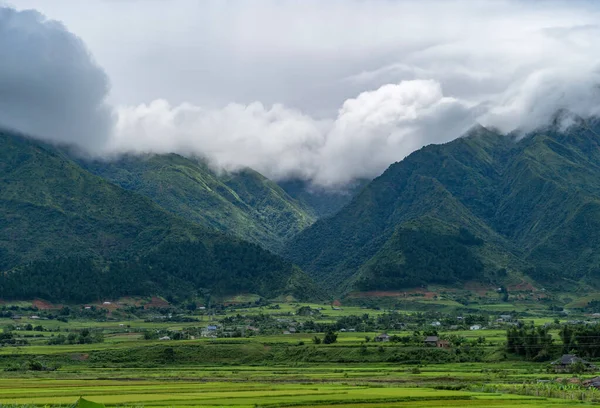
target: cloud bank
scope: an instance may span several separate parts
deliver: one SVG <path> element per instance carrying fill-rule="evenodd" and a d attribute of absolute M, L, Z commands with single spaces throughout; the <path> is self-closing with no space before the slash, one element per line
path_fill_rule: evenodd
<path fill-rule="evenodd" d="M 110 108 L 103 103 L 109 88 L 107 78 L 103 71 L 95 64 L 82 41 L 57 22 L 49 20 L 36 11 L 19 12 L 7 7 L 0 7 L 0 125 L 27 134 L 62 143 L 77 144 L 95 152 L 103 149 L 110 137 L 113 125 Z"/>
<path fill-rule="evenodd" d="M 63 13 L 70 27 L 77 27 L 116 82 L 109 96 L 106 77 L 91 59 L 81 41 L 57 22 L 47 21 L 37 13 L 0 9 L 0 61 L 11 61 L 0 67 L 0 122 L 45 139 L 72 142 L 93 154 L 109 156 L 125 152 L 175 153 L 205 156 L 214 167 L 233 171 L 249 166 L 274 179 L 300 178 L 321 186 L 336 187 L 358 178 L 376 177 L 389 165 L 427 144 L 451 141 L 478 123 L 508 132 L 518 129 L 526 131 L 546 124 L 558 109 L 567 109 L 584 117 L 600 114 L 600 6 L 591 1 L 445 0 L 401 1 L 279 1 L 269 0 L 247 3 L 180 1 L 166 11 L 163 2 L 86 2 L 86 7 L 102 15 L 102 29 L 94 30 L 94 21 L 79 21 L 83 11 L 72 3 L 58 0 L 45 12 Z M 99 36 L 107 19 L 113 23 L 108 46 Z M 125 18 L 129 7 L 136 7 L 135 24 Z M 114 104 L 111 115 L 104 102 L 108 96 Z M 141 94 L 148 102 L 131 104 Z M 159 29 L 151 22 L 163 16 Z M 31 37 L 36 40 L 26 47 L 20 46 Z M 127 62 L 127 71 L 118 67 Z"/>

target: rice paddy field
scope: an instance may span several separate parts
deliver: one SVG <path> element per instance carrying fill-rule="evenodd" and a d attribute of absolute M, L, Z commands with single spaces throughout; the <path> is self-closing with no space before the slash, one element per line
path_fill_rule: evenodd
<path fill-rule="evenodd" d="M 189 407 L 419 407 L 561 407 L 582 405 L 582 401 L 505 393 L 481 392 L 469 389 L 468 383 L 481 378 L 481 366 L 459 365 L 440 366 L 432 370 L 425 368 L 418 374 L 411 374 L 407 367 L 388 366 L 302 367 L 200 367 L 181 369 L 176 367 L 145 370 L 79 369 L 68 367 L 58 372 L 28 376 L 7 377 L 0 379 L 0 405 L 68 406 L 81 397 L 110 406 Z M 454 387 L 450 387 L 447 377 L 453 376 Z M 523 369 L 519 368 L 513 372 L 517 377 Z M 457 379 L 464 387 L 456 386 Z"/>

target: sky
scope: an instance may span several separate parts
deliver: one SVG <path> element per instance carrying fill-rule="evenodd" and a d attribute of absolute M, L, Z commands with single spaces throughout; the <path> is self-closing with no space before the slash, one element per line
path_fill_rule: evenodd
<path fill-rule="evenodd" d="M 89 154 L 110 158 L 123 153 L 174 153 L 205 157 L 214 168 L 235 171 L 249 166 L 275 180 L 298 178 L 326 188 L 339 188 L 358 178 L 374 178 L 390 165 L 423 146 L 453 140 L 478 123 L 507 133 L 516 129 L 527 131 L 546 124 L 558 109 L 567 109 L 581 116 L 597 115 L 600 108 L 600 5 L 594 1 L 572 0 L 293 0 L 85 0 L 0 0 L 0 124 L 44 140 L 74 144 Z"/>

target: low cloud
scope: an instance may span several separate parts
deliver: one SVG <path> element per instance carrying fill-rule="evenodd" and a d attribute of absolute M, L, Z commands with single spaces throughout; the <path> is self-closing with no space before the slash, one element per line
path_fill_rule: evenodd
<path fill-rule="evenodd" d="M 310 180 L 321 186 L 339 186 L 358 178 L 373 177 L 381 173 L 388 165 L 427 143 L 447 141 L 463 133 L 474 123 L 470 107 L 458 100 L 443 96 L 439 83 L 429 80 L 414 80 L 392 85 L 386 85 L 374 91 L 364 92 L 354 99 L 347 99 L 334 120 L 317 120 L 300 112 L 278 105 L 268 108 L 259 103 L 247 105 L 232 104 L 222 109 L 210 110 L 187 104 L 173 107 L 163 100 L 136 107 L 124 107 L 118 110 L 119 119 L 116 136 L 108 147 L 109 152 L 143 152 L 192 154 L 205 156 L 215 167 L 234 171 L 248 166 L 274 179 L 299 178 Z"/>
<path fill-rule="evenodd" d="M 0 126 L 18 131 L 53 142 L 75 144 L 96 152 L 104 148 L 111 135 L 113 123 L 111 110 L 103 103 L 109 88 L 106 75 L 94 62 L 82 41 L 70 32 L 59 22 L 48 20 L 36 11 L 17 11 L 11 8 L 0 6 Z"/>
<path fill-rule="evenodd" d="M 357 0 L 296 2 L 267 0 L 234 8 L 219 1 L 198 2 L 183 0 L 166 13 L 163 2 L 102 2 L 91 0 L 79 8 L 69 1 L 56 0 L 57 10 L 62 7 L 69 24 L 85 32 L 117 81 L 111 97 L 114 107 L 106 108 L 107 79 L 88 54 L 82 42 L 56 22 L 47 21 L 39 14 L 0 8 L 0 123 L 45 139 L 75 143 L 92 154 L 110 156 L 122 153 L 172 153 L 205 156 L 214 168 L 233 171 L 249 166 L 274 179 L 300 178 L 324 187 L 338 187 L 358 178 L 376 177 L 389 165 L 425 145 L 450 141 L 478 123 L 508 132 L 518 129 L 527 131 L 546 124 L 558 110 L 566 109 L 583 116 L 600 115 L 600 25 L 600 7 L 595 2 L 572 0 L 535 1 L 501 0 L 478 2 L 464 0 L 380 1 L 365 2 Z M 94 29 L 94 21 L 82 23 L 77 17 L 91 8 L 101 15 L 102 26 Z M 106 20 L 115 24 L 107 42 L 103 42 Z M 136 8 L 135 26 L 126 17 L 130 7 Z M 141 95 L 146 104 L 130 103 Z M 161 20 L 160 29 L 151 22 Z"/>

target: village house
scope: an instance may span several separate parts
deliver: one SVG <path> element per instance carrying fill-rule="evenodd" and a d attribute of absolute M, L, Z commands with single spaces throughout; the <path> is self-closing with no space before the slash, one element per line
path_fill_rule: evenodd
<path fill-rule="evenodd" d="M 600 389 L 600 377 L 594 377 L 594 378 L 583 381 L 582 383 L 585 387 L 592 388 Z"/>
<path fill-rule="evenodd" d="M 436 343 L 436 347 L 441 348 L 449 348 L 450 346 L 450 342 L 446 340 L 440 340 Z"/>
<path fill-rule="evenodd" d="M 424 341 L 424 345 L 433 347 L 442 348 L 449 348 L 450 346 L 450 342 L 446 340 L 442 340 L 437 336 L 427 336 Z"/>
<path fill-rule="evenodd" d="M 425 345 L 430 346 L 436 346 L 437 342 L 439 341 L 439 337 L 437 336 L 427 336 L 424 341 Z"/>
<path fill-rule="evenodd" d="M 556 372 L 572 372 L 576 365 L 581 364 L 583 365 L 586 371 L 595 371 L 597 367 L 585 360 L 573 354 L 565 354 L 559 359 L 551 363 L 551 364 Z"/>
<path fill-rule="evenodd" d="M 386 333 L 382 333 L 375 337 L 374 341 L 379 342 L 389 342 L 390 340 L 390 336 Z"/>
<path fill-rule="evenodd" d="M 479 325 L 473 325 L 468 329 L 473 330 L 480 330 L 482 327 Z"/>
<path fill-rule="evenodd" d="M 211 338 L 217 337 L 216 334 L 217 334 L 218 326 L 214 325 L 210 325 L 201 330 L 201 336 L 204 337 L 213 337 Z"/>

